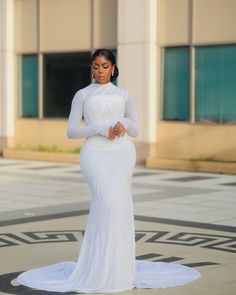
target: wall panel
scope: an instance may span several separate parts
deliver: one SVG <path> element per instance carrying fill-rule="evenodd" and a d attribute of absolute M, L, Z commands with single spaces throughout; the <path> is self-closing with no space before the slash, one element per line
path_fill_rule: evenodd
<path fill-rule="evenodd" d="M 41 40 L 41 50 L 45 52 L 56 51 L 54 52 L 67 51 L 89 50 L 91 43 L 91 1 L 85 0 L 40 0 L 40 12 L 41 34 L 40 32 Z"/>
<path fill-rule="evenodd" d="M 236 0 L 194 0 L 194 22 L 193 26 L 194 32 L 193 40 L 195 44 L 199 43 L 224 42 L 229 42 L 236 41 Z"/>
<path fill-rule="evenodd" d="M 94 10 L 93 11 L 93 47 L 97 48 L 102 47 L 114 48 L 117 47 L 117 0 L 93 0 L 93 6 Z"/>
<path fill-rule="evenodd" d="M 14 37 L 15 41 L 15 45 L 16 51 L 25 53 L 32 52 L 36 52 L 38 48 L 38 9 L 37 0 L 16 0 L 14 9 L 15 17 L 15 35 Z"/>
<path fill-rule="evenodd" d="M 153 147 L 149 157 L 155 158 L 176 159 L 194 159 L 199 160 L 203 159 L 225 161 L 236 161 L 236 139 L 235 135 L 236 129 L 236 125 L 207 125 L 195 124 L 193 125 L 184 123 L 164 122 L 158 122 L 157 129 L 158 138 L 157 142 Z"/>
<path fill-rule="evenodd" d="M 185 44 L 190 42 L 191 24 L 190 16 L 191 12 L 190 13 L 191 7 L 189 0 L 161 0 L 160 5 L 160 31 L 158 32 L 160 35 L 160 43 L 169 45 L 176 44 Z"/>

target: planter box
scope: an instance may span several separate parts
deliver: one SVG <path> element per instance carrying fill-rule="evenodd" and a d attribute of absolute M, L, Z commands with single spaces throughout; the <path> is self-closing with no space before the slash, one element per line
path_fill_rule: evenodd
<path fill-rule="evenodd" d="M 3 152 L 3 157 L 5 158 L 18 159 L 27 160 L 48 161 L 55 162 L 74 163 L 79 163 L 80 158 L 79 154 L 72 153 L 54 152 L 44 152 L 21 150 L 4 149 Z"/>

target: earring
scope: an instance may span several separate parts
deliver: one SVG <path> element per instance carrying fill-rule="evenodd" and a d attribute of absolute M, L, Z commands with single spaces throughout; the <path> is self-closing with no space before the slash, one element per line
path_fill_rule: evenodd
<path fill-rule="evenodd" d="M 112 72 L 112 78 L 114 75 L 114 69 Z"/>

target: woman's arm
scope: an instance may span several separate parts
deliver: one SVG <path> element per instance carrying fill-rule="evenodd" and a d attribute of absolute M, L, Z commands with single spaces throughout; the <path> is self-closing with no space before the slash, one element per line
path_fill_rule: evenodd
<path fill-rule="evenodd" d="M 120 119 L 119 122 L 123 124 L 126 129 L 126 131 L 130 137 L 136 137 L 139 133 L 140 129 L 138 121 L 137 115 L 133 98 L 129 92 L 128 93 L 125 105 L 125 114 L 124 118 Z"/>
<path fill-rule="evenodd" d="M 81 126 L 83 112 L 84 98 L 82 91 L 78 91 L 75 95 L 72 101 L 70 114 L 69 116 L 67 128 L 67 134 L 69 138 L 78 138 L 89 137 L 95 135 L 100 134 L 104 136 L 108 136 L 108 126 L 106 126 L 102 124 L 93 124 L 89 125 Z"/>

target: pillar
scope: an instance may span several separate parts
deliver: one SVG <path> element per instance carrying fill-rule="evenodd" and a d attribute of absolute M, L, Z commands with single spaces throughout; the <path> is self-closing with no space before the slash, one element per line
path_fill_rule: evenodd
<path fill-rule="evenodd" d="M 5 148 L 10 146 L 13 144 L 14 132 L 14 119 L 15 115 L 14 100 L 14 44 L 14 0 L 1 0 L 0 3 L 0 152 Z"/>
<path fill-rule="evenodd" d="M 158 87 L 158 59 L 159 53 L 157 38 L 158 5 L 158 0 L 118 0 L 118 63 L 120 71 L 119 82 L 119 86 L 130 89 L 134 97 L 141 127 L 141 133 L 135 141 L 138 153 L 138 163 L 144 162 L 148 155 L 150 145 L 156 141 L 156 132 L 158 109 L 157 105 Z"/>

